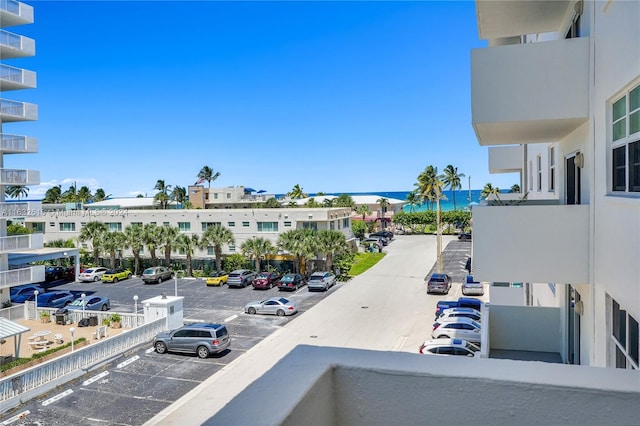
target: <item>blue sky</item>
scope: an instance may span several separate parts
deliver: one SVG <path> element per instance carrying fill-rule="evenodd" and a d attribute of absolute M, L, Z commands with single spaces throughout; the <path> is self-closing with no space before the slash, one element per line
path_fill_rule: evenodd
<path fill-rule="evenodd" d="M 288 2 L 50 1 L 34 3 L 35 24 L 8 29 L 36 40 L 36 57 L 8 60 L 4 63 L 37 71 L 38 89 L 4 93 L 3 97 L 39 104 L 39 121 L 4 124 L 3 132 L 38 137 L 39 154 L 5 156 L 5 167 L 41 170 L 42 185 L 30 189 L 29 198 L 38 199 L 51 185 L 100 187 L 113 196 L 153 195 L 156 180 L 185 187 L 195 182 L 198 171 L 206 164 L 222 174 L 211 186 L 244 186 L 282 194 L 298 184 L 307 192 L 341 192 L 411 191 L 419 173 L 430 163 L 442 170 L 449 163 L 471 178 L 471 187 L 481 189 L 487 181 L 505 190 L 518 181 L 516 175 L 489 175 L 486 149 L 478 145 L 470 121 L 470 49 L 486 46 L 477 36 L 474 1 L 431 2 Z"/>

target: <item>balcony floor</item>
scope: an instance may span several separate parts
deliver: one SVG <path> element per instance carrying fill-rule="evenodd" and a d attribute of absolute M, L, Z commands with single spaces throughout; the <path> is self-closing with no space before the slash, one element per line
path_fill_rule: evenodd
<path fill-rule="evenodd" d="M 489 358 L 500 359 L 505 359 L 527 361 L 537 361 L 541 362 L 563 364 L 562 358 L 559 353 L 551 352 L 524 351 L 512 350 L 506 350 L 490 349 Z"/>

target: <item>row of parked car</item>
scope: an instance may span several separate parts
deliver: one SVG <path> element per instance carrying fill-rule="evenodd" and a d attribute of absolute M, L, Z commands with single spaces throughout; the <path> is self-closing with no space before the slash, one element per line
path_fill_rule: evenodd
<path fill-rule="evenodd" d="M 110 301 L 107 297 L 96 295 L 85 296 L 84 300 L 73 293 L 69 291 L 48 291 L 44 288 L 38 285 L 23 285 L 25 286 L 13 287 L 10 290 L 10 299 L 12 303 L 24 303 L 28 301 L 35 301 L 37 297 L 37 307 L 55 308 L 82 309 L 84 304 L 84 310 L 98 310 L 105 311 L 110 309 Z"/>
<path fill-rule="evenodd" d="M 208 276 L 205 281 L 207 286 L 221 286 L 225 284 L 229 287 L 244 287 L 251 286 L 255 289 L 270 289 L 277 286 L 279 290 L 296 290 L 305 285 L 308 286 L 309 291 L 319 290 L 326 291 L 336 284 L 337 278 L 334 273 L 327 271 L 321 271 L 312 273 L 307 280 L 303 275 L 296 273 L 287 273 L 283 275 L 277 272 L 263 272 L 259 273 L 246 269 L 239 269 L 231 272 L 221 271 L 215 272 Z"/>
<path fill-rule="evenodd" d="M 451 277 L 445 273 L 434 273 L 429 278 L 427 284 L 427 293 L 430 294 L 435 293 L 448 294 L 452 285 Z M 462 295 L 476 295 L 480 296 L 484 295 L 484 288 L 482 283 L 474 279 L 472 275 L 467 275 L 464 282 L 462 284 Z"/>

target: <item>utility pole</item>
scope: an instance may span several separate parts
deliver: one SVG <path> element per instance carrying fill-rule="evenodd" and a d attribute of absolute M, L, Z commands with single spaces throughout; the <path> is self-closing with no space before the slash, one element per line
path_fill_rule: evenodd
<path fill-rule="evenodd" d="M 436 190 L 437 216 L 437 273 L 443 273 L 442 245 L 441 221 L 440 202 L 440 198 L 441 194 L 439 189 Z"/>
<path fill-rule="evenodd" d="M 471 176 L 469 176 L 468 179 L 468 197 L 469 209 L 471 209 L 471 203 L 472 199 L 471 194 Z"/>

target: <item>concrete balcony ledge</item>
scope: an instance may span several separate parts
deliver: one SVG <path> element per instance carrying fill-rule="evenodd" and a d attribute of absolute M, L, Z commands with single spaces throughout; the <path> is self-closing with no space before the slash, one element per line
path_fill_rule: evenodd
<path fill-rule="evenodd" d="M 0 202 L 0 218 L 14 218 L 18 217 L 22 218 L 32 216 L 38 216 L 42 214 L 42 203 L 38 201 L 33 202 Z"/>
<path fill-rule="evenodd" d="M 27 37 L 9 32 L 4 30 L 0 30 L 0 57 L 4 59 L 8 58 L 31 57 L 35 55 L 35 40 Z"/>
<path fill-rule="evenodd" d="M 10 26 L 29 24 L 33 23 L 34 21 L 33 7 L 21 2 L 13 0 L 4 0 L 0 2 L 0 20 L 5 27 Z"/>
<path fill-rule="evenodd" d="M 29 137 L 21 135 L 4 134 L 0 134 L 0 150 L 4 153 L 34 153 L 38 152 L 38 144 L 36 138 Z"/>
<path fill-rule="evenodd" d="M 32 71 L 0 64 L 0 91 L 15 90 L 34 88 L 36 87 L 36 73 Z"/>
<path fill-rule="evenodd" d="M 44 234 L 30 234 L 28 235 L 20 235 L 0 237 L 0 253 L 9 253 L 13 251 L 42 248 L 43 246 Z"/>
<path fill-rule="evenodd" d="M 3 122 L 32 121 L 37 120 L 38 116 L 38 108 L 36 104 L 9 100 L 5 99 L 0 99 L 0 119 Z"/>
<path fill-rule="evenodd" d="M 0 185 L 22 185 L 20 186 L 36 185 L 40 184 L 40 171 L 17 169 L 0 169 Z"/>
<path fill-rule="evenodd" d="M 637 424 L 637 408 L 640 401 L 640 382 L 636 371 L 508 360 L 419 355 L 409 353 L 374 351 L 301 345 L 295 349 L 208 420 L 205 425 L 242 424 L 297 425 L 302 424 L 325 425 L 458 424 L 579 424 L 588 425 Z M 434 403 L 448 399 L 459 400 L 459 395 L 468 395 L 472 402 L 467 404 Z"/>
<path fill-rule="evenodd" d="M 44 265 L 36 265 L 31 267 L 9 270 L 0 272 L 0 288 L 8 288 L 19 285 L 45 281 L 45 269 Z"/>

